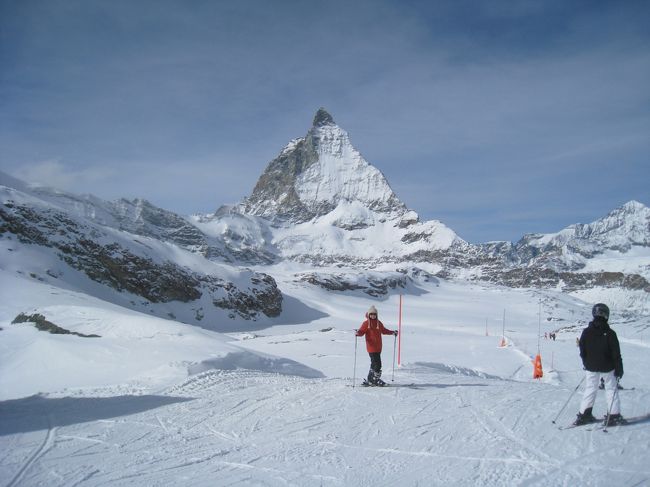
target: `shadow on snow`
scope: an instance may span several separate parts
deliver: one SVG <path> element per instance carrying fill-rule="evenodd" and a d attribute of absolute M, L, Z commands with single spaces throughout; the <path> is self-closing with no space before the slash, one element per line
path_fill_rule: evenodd
<path fill-rule="evenodd" d="M 481 383 L 471 384 L 453 384 L 431 383 L 421 383 L 401 384 L 397 384 L 390 382 L 388 386 L 392 388 L 396 387 L 400 387 L 416 389 L 433 388 L 437 388 L 444 389 L 442 388 L 463 387 L 489 387 L 489 385 Z"/>
<path fill-rule="evenodd" d="M 189 401 L 193 398 L 147 395 L 137 396 L 91 397 L 74 398 L 76 397 L 50 398 L 40 395 L 36 395 L 20 399 L 0 401 L 0 436 L 50 429 L 50 428 L 130 415 L 176 403 Z"/>
<path fill-rule="evenodd" d="M 189 375 L 196 375 L 211 370 L 248 370 L 285 375 L 297 376 L 305 378 L 324 378 L 325 376 L 322 372 L 295 361 L 280 357 L 266 356 L 260 353 L 253 353 L 246 351 L 240 352 L 232 352 L 223 357 L 206 360 L 196 364 L 191 365 L 188 369 Z"/>

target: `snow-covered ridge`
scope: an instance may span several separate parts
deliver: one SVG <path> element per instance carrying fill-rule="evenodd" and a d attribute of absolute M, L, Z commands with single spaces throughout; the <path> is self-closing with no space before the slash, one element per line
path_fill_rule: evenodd
<path fill-rule="evenodd" d="M 531 235 L 525 236 L 523 241 L 528 245 L 540 248 L 551 246 L 558 247 L 572 246 L 575 250 L 583 246 L 591 246 L 595 245 L 601 248 L 627 251 L 633 246 L 650 247 L 650 209 L 638 201 L 631 201 L 614 210 L 604 217 L 589 224 L 574 224 L 556 233 Z"/>
<path fill-rule="evenodd" d="M 650 280 L 650 208 L 636 201 L 630 201 L 602 218 L 588 224 L 574 224 L 556 233 L 526 235 L 512 247 L 506 248 L 506 252 L 520 263 L 530 266 L 538 267 L 542 265 L 557 270 L 587 271 L 597 269 L 610 272 L 622 271 L 637 273 Z"/>

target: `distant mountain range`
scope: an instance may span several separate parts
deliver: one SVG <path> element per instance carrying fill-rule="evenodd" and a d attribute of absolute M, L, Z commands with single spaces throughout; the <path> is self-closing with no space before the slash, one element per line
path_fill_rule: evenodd
<path fill-rule="evenodd" d="M 203 326 L 221 320 L 282 320 L 283 295 L 273 276 L 273 265 L 291 261 L 302 266 L 294 275 L 298 285 L 317 285 L 336 292 L 359 289 L 374 297 L 384 296 L 393 289 L 405 289 L 423 279 L 463 279 L 514 287 L 551 288 L 589 297 L 597 290 L 614 289 L 629 311 L 643 311 L 650 289 L 650 208 L 633 200 L 593 223 L 573 225 L 553 234 L 530 234 L 515 242 L 494 242 L 477 245 L 466 242 L 440 221 L 423 221 L 396 196 L 385 177 L 352 146 L 349 136 L 322 107 L 305 136 L 291 141 L 267 167 L 258 180 L 251 195 L 238 204 L 221 208 L 211 215 L 182 216 L 157 207 L 142 199 L 108 202 L 89 195 L 82 196 L 27 184 L 0 172 L 0 238 L 5 252 L 28 256 L 28 260 L 17 259 L 14 271 L 31 274 L 56 286 L 71 287 L 128 306 Z M 174 302 L 173 312 L 161 304 Z"/>

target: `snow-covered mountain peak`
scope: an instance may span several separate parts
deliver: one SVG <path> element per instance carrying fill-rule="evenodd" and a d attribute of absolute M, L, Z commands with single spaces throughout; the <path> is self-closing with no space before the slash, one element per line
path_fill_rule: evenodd
<path fill-rule="evenodd" d="M 631 200 L 622 206 L 621 209 L 622 210 L 633 213 L 638 212 L 649 211 L 648 207 L 641 203 L 635 200 Z"/>
<path fill-rule="evenodd" d="M 336 124 L 330 114 L 321 107 L 315 115 L 313 124 L 305 137 L 292 140 L 268 166 L 258 181 L 251 195 L 239 206 L 243 213 L 264 217 L 273 221 L 305 222 L 329 214 L 342 204 L 360 203 L 364 207 L 383 214 L 390 219 L 401 217 L 407 210 L 406 206 L 399 200 L 381 172 L 366 161 L 351 143 L 348 133 Z"/>
<path fill-rule="evenodd" d="M 616 245 L 622 244 L 625 246 L 631 245 L 650 246 L 650 208 L 637 201 L 630 201 L 621 207 L 610 212 L 607 216 L 588 225 L 583 226 L 578 225 L 577 230 L 581 237 L 586 238 L 596 238 L 607 244 L 609 240 Z"/>
<path fill-rule="evenodd" d="M 260 177 L 250 197 L 228 211 L 229 215 L 220 212 L 205 220 L 215 223 L 238 214 L 265 236 L 264 241 L 279 258 L 297 261 L 307 261 L 319 265 L 334 262 L 346 262 L 359 266 L 371 265 L 377 262 L 428 258 L 427 252 L 445 251 L 451 247 L 467 245 L 452 231 L 439 221 L 421 222 L 416 212 L 408 209 L 393 191 L 383 174 L 366 160 L 352 144 L 348 133 L 334 122 L 333 117 L 322 107 L 316 113 L 313 124 L 304 137 L 291 140 L 268 166 Z M 239 225 L 228 225 L 228 229 L 241 241 L 246 240 L 248 231 L 241 233 Z M 210 229 L 215 230 L 218 226 L 211 223 Z"/>
<path fill-rule="evenodd" d="M 625 222 L 641 229 L 650 230 L 650 208 L 639 202 L 634 200 L 633 200 L 626 203 L 622 206 L 610 212 L 607 216 L 600 220 L 601 222 L 605 222 L 610 225 L 619 226 Z"/>
<path fill-rule="evenodd" d="M 612 249 L 627 250 L 633 245 L 650 247 L 650 209 L 638 201 L 631 201 L 612 211 L 606 216 L 588 224 L 573 224 L 556 233 L 527 235 L 519 242 L 537 247 L 561 247 L 569 244 L 575 248 L 581 246 L 581 242 L 597 243 L 599 247 Z"/>

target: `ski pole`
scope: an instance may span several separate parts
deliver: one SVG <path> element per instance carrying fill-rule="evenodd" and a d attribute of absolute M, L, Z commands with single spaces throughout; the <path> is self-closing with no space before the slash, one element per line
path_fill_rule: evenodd
<path fill-rule="evenodd" d="M 393 358 L 392 371 L 392 375 L 391 382 L 395 381 L 394 380 L 395 370 L 395 359 L 396 347 L 396 343 L 397 335 L 394 335 L 394 349 Z"/>
<path fill-rule="evenodd" d="M 603 429 L 604 432 L 607 432 L 607 428 L 609 424 L 609 420 L 611 415 L 611 411 L 617 394 L 618 394 L 619 378 L 616 378 L 616 387 L 614 392 L 612 395 L 612 399 L 609 406 L 605 422 L 605 425 Z"/>
<path fill-rule="evenodd" d="M 357 352 L 357 340 L 358 336 L 356 334 L 356 329 L 355 332 L 355 348 L 354 359 L 354 363 L 353 380 L 352 385 L 353 389 L 355 386 L 356 376 L 356 372 Z"/>
<path fill-rule="evenodd" d="M 560 411 L 552 422 L 554 424 L 555 424 L 557 420 L 569 403 L 571 399 L 575 393 L 581 385 L 585 379 L 585 378 L 584 374 L 581 380 L 572 392 L 564 405 L 561 409 Z"/>

